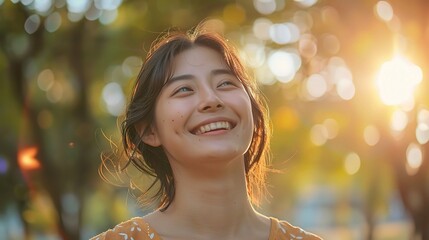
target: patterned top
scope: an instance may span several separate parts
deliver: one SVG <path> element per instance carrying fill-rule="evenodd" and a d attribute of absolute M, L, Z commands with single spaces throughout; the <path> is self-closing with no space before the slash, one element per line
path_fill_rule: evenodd
<path fill-rule="evenodd" d="M 100 234 L 90 239 L 91 240 L 163 240 L 156 231 L 145 222 L 143 218 L 139 217 L 135 217 L 114 227 L 114 228 Z M 293 226 L 285 221 L 280 221 L 275 218 L 271 218 L 271 227 L 269 236 L 269 240 L 288 240 L 292 239 L 307 240 L 321 240 L 321 238 L 317 236 L 307 232 L 298 227 Z"/>

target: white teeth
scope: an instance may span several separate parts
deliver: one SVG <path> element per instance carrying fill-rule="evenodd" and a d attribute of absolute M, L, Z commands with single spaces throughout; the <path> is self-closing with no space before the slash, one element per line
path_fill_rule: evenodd
<path fill-rule="evenodd" d="M 228 130 L 231 129 L 231 125 L 230 123 L 225 121 L 220 121 L 222 122 L 216 122 L 207 124 L 200 127 L 199 127 L 195 133 L 196 134 L 202 134 L 211 131 L 215 130 L 224 129 Z"/>

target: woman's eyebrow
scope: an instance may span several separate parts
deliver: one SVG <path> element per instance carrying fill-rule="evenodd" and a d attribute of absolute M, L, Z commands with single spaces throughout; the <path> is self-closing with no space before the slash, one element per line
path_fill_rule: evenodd
<path fill-rule="evenodd" d="M 211 71 L 211 74 L 212 76 L 217 75 L 227 74 L 230 75 L 234 75 L 232 71 L 229 69 L 215 69 Z"/>
<path fill-rule="evenodd" d="M 194 76 L 196 75 L 188 74 L 184 74 L 182 75 L 174 76 L 167 80 L 165 84 L 164 83 L 165 87 L 167 85 L 173 84 L 171 83 L 182 80 L 189 80 L 197 78 Z M 230 69 L 215 69 L 210 72 L 211 77 L 212 76 L 226 74 L 230 75 L 234 75 Z"/>

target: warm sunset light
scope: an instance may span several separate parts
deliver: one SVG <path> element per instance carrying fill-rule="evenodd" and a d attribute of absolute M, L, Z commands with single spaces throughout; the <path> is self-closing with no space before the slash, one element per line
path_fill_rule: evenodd
<path fill-rule="evenodd" d="M 37 153 L 37 147 L 30 147 L 26 148 L 19 150 L 18 157 L 18 163 L 21 169 L 24 170 L 34 170 L 40 168 L 40 163 L 35 157 L 35 156 Z"/>
<path fill-rule="evenodd" d="M 413 99 L 413 95 L 414 91 L 417 86 L 422 80 L 422 71 L 420 67 L 416 65 L 404 58 L 398 56 L 393 59 L 383 64 L 379 73 L 377 77 L 377 85 L 378 89 L 382 102 L 388 105 L 399 105 Z"/>

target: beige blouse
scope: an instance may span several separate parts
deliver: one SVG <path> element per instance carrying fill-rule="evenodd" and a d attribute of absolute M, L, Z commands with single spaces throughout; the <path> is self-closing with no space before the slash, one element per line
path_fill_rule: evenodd
<path fill-rule="evenodd" d="M 147 223 L 140 217 L 136 217 L 117 225 L 113 228 L 94 237 L 90 240 L 162 240 L 158 233 Z M 285 221 L 280 221 L 275 218 L 271 218 L 271 227 L 270 231 L 269 240 L 297 239 L 302 240 L 320 240 L 321 238 L 317 236 L 307 232 L 298 227 L 292 225 Z"/>

